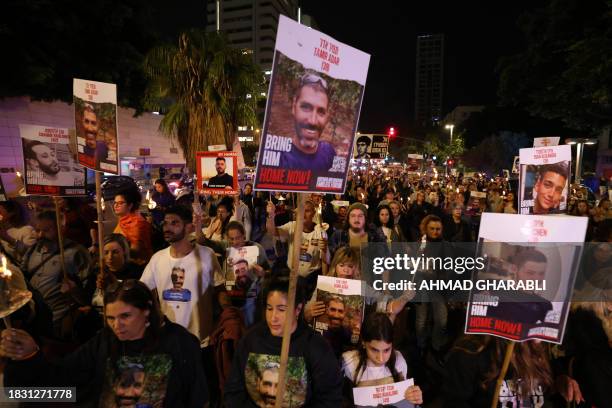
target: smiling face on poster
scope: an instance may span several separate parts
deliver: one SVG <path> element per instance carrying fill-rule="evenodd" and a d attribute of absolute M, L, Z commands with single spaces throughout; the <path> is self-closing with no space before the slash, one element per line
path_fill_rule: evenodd
<path fill-rule="evenodd" d="M 75 126 L 77 138 L 78 159 L 80 164 L 90 169 L 114 174 L 118 174 L 117 101 L 116 84 L 111 84 L 78 79 L 74 79 L 73 92 L 75 111 Z"/>
<path fill-rule="evenodd" d="M 85 195 L 85 169 L 77 163 L 74 147 L 70 145 L 69 129 L 47 127 L 31 125 L 19 125 L 23 151 L 26 194 L 41 195 L 64 196 Z"/>
<path fill-rule="evenodd" d="M 571 146 L 567 145 L 520 149 L 519 214 L 553 214 L 562 213 L 566 210 L 569 190 L 571 155 Z"/>
<path fill-rule="evenodd" d="M 279 23 L 273 69 L 254 185 L 255 190 L 336 193 L 343 193 L 363 95 L 369 60 L 369 55 L 339 42 L 328 36 L 281 15 Z"/>
<path fill-rule="evenodd" d="M 204 190 L 204 194 L 218 194 L 231 195 L 236 194 L 238 190 L 237 169 L 237 153 L 230 151 L 222 152 L 199 152 L 196 154 L 197 168 L 197 179 L 199 184 L 199 188 Z"/>

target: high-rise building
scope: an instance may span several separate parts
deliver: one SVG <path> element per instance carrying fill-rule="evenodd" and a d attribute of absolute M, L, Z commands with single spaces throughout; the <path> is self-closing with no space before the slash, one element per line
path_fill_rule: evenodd
<path fill-rule="evenodd" d="M 272 66 L 279 15 L 284 15 L 293 19 L 298 19 L 297 0 L 208 0 L 207 9 L 207 18 L 206 31 L 213 31 L 218 30 L 227 34 L 231 44 L 253 54 L 254 60 L 265 71 L 270 71 Z"/>
<path fill-rule="evenodd" d="M 444 38 L 443 34 L 435 34 L 431 35 L 422 35 L 417 37 L 416 58 L 416 77 L 415 100 L 415 118 L 418 125 L 425 127 L 438 123 L 441 119 L 442 111 L 443 83 L 444 49 Z"/>

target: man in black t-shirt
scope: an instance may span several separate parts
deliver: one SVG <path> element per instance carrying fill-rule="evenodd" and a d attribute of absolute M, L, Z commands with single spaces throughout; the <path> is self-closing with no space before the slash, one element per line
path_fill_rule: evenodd
<path fill-rule="evenodd" d="M 211 177 L 208 183 L 208 188 L 221 188 L 230 190 L 234 188 L 234 184 L 233 177 L 225 172 L 226 168 L 226 162 L 224 157 L 217 157 L 216 161 L 215 166 L 217 172 L 216 176 Z"/>

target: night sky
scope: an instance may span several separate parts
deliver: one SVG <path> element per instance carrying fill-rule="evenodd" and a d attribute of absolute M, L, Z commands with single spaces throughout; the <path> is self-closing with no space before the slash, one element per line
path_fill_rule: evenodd
<path fill-rule="evenodd" d="M 415 63 L 416 35 L 442 32 L 445 36 L 445 77 L 443 93 L 444 115 L 458 105 L 485 105 L 496 104 L 497 80 L 495 70 L 499 57 L 515 54 L 524 47 L 524 40 L 517 24 L 518 17 L 526 11 L 541 5 L 542 0 L 504 2 L 490 1 L 400 1 L 378 0 L 367 2 L 355 2 L 316 0 L 301 1 L 302 12 L 313 16 L 320 30 L 340 41 L 371 54 L 371 60 L 359 127 L 360 132 L 385 132 L 389 125 L 395 125 L 403 136 L 411 136 L 414 113 Z"/>

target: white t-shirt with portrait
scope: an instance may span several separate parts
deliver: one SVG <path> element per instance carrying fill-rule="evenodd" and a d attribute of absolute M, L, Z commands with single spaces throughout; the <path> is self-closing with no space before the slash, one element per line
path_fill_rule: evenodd
<path fill-rule="evenodd" d="M 302 232 L 302 245 L 300 249 L 300 260 L 299 275 L 304 277 L 317 270 L 322 267 L 322 258 L 324 258 L 329 265 L 329 248 L 326 254 L 321 254 L 318 241 L 322 239 L 327 240 L 327 233 L 323 230 L 319 224 L 316 224 L 312 232 Z M 283 241 L 288 241 L 288 250 L 287 265 L 291 269 L 293 260 L 293 239 L 296 223 L 295 221 L 291 221 L 277 228 Z"/>
<path fill-rule="evenodd" d="M 175 258 L 171 256 L 169 247 L 154 254 L 143 273 L 141 279 L 151 290 L 156 289 L 160 303 L 162 312 L 172 322 L 182 325 L 203 342 L 206 341 L 212 330 L 212 311 L 213 285 L 218 286 L 224 283 L 223 277 L 220 266 L 212 250 L 207 247 L 197 245 L 195 249 L 186 256 L 181 258 Z M 171 277 L 173 270 L 181 271 L 178 273 L 184 276 L 184 282 L 174 287 Z M 195 250 L 198 250 L 201 266 L 201 272 L 199 272 Z"/>

